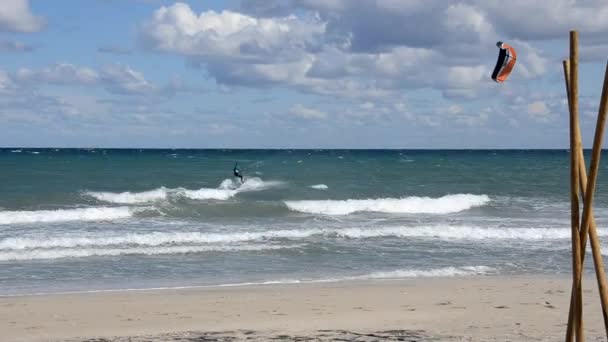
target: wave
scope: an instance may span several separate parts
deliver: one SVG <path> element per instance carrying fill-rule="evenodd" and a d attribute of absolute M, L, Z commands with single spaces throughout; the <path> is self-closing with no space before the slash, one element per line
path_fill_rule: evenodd
<path fill-rule="evenodd" d="M 152 247 L 165 245 L 188 244 L 223 244 L 247 242 L 258 242 L 282 239 L 304 239 L 314 236 L 319 236 L 339 238 L 360 239 L 386 237 L 411 238 L 434 238 L 446 240 L 528 240 L 532 241 L 545 240 L 564 240 L 570 238 L 570 228 L 489 228 L 462 226 L 425 226 L 423 227 L 395 227 L 367 228 L 315 229 L 272 230 L 263 232 L 219 233 L 185 232 L 158 232 L 109 236 L 108 235 L 70 236 L 30 238 L 26 237 L 13 237 L 0 240 L 0 250 L 20 250 L 40 248 L 73 248 L 80 247 L 141 246 Z M 600 236 L 608 236 L 608 233 L 600 232 Z"/>
<path fill-rule="evenodd" d="M 17 294 L 0 294 L 0 297 L 29 296 L 34 296 L 54 294 L 69 294 L 92 293 L 117 292 L 153 291 L 164 290 L 192 289 L 205 288 L 232 287 L 260 286 L 273 285 L 303 284 L 314 283 L 332 283 L 353 280 L 368 280 L 381 279 L 391 280 L 426 277 L 448 277 L 485 275 L 492 272 L 496 272 L 496 269 L 485 266 L 464 266 L 462 267 L 448 267 L 433 269 L 405 269 L 392 271 L 376 272 L 365 275 L 353 276 L 348 276 L 340 278 L 298 279 L 282 279 L 254 282 L 229 283 L 206 285 L 192 285 L 136 288 L 100 289 L 90 290 L 51 292 L 44 292 Z"/>
<path fill-rule="evenodd" d="M 328 189 L 328 186 L 324 184 L 318 184 L 316 185 L 312 185 L 309 187 L 315 189 L 320 190 L 324 190 Z"/>
<path fill-rule="evenodd" d="M 148 191 L 132 193 L 133 192 L 123 192 L 119 193 L 105 192 L 96 192 L 88 191 L 84 194 L 93 197 L 101 201 L 124 204 L 133 204 L 150 202 L 162 200 L 166 200 L 169 192 L 167 188 L 162 187 L 160 188 Z"/>
<path fill-rule="evenodd" d="M 571 235 L 571 228 L 508 228 L 460 226 L 455 226 L 443 225 L 441 226 L 403 227 L 388 227 L 367 229 L 361 228 L 348 228 L 335 231 L 337 235 L 350 238 L 368 238 L 392 236 L 407 238 L 437 238 L 447 240 L 551 240 L 570 239 Z M 600 236 L 607 236 L 608 234 L 598 232 Z"/>
<path fill-rule="evenodd" d="M 185 189 L 179 190 L 179 194 L 184 197 L 197 200 L 206 200 L 210 199 L 215 200 L 227 200 L 233 197 L 237 194 L 237 190 L 225 189 L 211 189 L 204 188 L 197 190 L 187 190 Z"/>
<path fill-rule="evenodd" d="M 314 279 L 284 279 L 259 282 L 236 283 L 217 285 L 219 287 L 231 287 L 242 286 L 263 285 L 286 284 L 317 283 L 324 283 L 359 280 L 382 280 L 414 278 L 443 277 L 455 277 L 484 275 L 497 271 L 494 268 L 486 266 L 461 266 L 459 267 L 448 267 L 429 269 L 401 269 L 389 271 L 374 272 L 360 275 L 339 277 Z"/>
<path fill-rule="evenodd" d="M 72 236 L 41 238 L 7 238 L 0 240 L 0 250 L 18 250 L 34 248 L 52 248 L 97 247 L 127 245 L 154 246 L 159 246 L 167 244 L 196 244 L 231 243 L 253 241 L 259 241 L 286 238 L 305 238 L 314 235 L 322 234 L 324 231 L 320 229 L 311 229 L 307 230 L 279 230 L 263 232 L 249 232 L 224 234 L 214 233 L 188 232 L 157 232 L 142 234 L 129 234 L 114 236 L 101 235 L 95 236 Z"/>
<path fill-rule="evenodd" d="M 447 195 L 439 198 L 419 197 L 410 197 L 398 199 L 392 198 L 374 199 L 358 200 L 354 199 L 342 200 L 315 200 L 293 201 L 285 201 L 286 206 L 291 210 L 305 213 L 331 215 L 346 215 L 358 212 L 406 213 L 411 214 L 443 214 L 454 213 L 485 205 L 490 202 L 490 198 L 486 195 L 458 194 L 453 195 Z"/>
<path fill-rule="evenodd" d="M 119 193 L 86 191 L 84 194 L 101 201 L 122 204 L 136 204 L 167 200 L 172 197 L 184 197 L 197 200 L 227 200 L 233 197 L 240 192 L 261 191 L 269 188 L 278 187 L 285 183 L 277 181 L 265 181 L 257 177 L 248 178 L 242 185 L 230 179 L 224 179 L 218 188 L 203 188 L 194 190 L 182 188 L 178 188 L 172 189 L 163 187 L 143 192 L 123 192 Z"/>
<path fill-rule="evenodd" d="M 12 261 L 35 260 L 49 259 L 78 258 L 100 256 L 142 255 L 186 254 L 191 253 L 214 252 L 245 251 L 257 251 L 293 248 L 295 246 L 274 246 L 257 245 L 253 246 L 177 246 L 155 247 L 127 248 L 118 248 L 100 249 L 96 248 L 76 249 L 40 249 L 21 251 L 0 252 L 0 261 Z"/>
<path fill-rule="evenodd" d="M 23 211 L 0 211 L 0 225 L 13 224 L 54 222 L 71 221 L 99 221 L 121 219 L 133 216 L 133 211 L 127 207 L 95 207 L 93 208 L 61 209 L 55 210 Z"/>
<path fill-rule="evenodd" d="M 349 277 L 346 280 L 367 279 L 392 279 L 428 277 L 445 277 L 462 276 L 483 275 L 494 271 L 493 268 L 485 266 L 466 266 L 462 267 L 449 267 L 434 269 L 404 269 L 391 271 L 375 272 L 361 276 Z"/>

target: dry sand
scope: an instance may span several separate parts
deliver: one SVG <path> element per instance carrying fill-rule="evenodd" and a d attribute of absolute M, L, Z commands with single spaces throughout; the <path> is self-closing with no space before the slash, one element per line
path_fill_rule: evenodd
<path fill-rule="evenodd" d="M 241 341 L 295 340 L 368 341 L 385 340 L 420 341 L 562 341 L 565 332 L 571 281 L 564 277 L 535 277 L 515 278 L 479 277 L 464 279 L 452 278 L 417 279 L 393 281 L 355 282 L 202 288 L 0 297 L 0 328 L 2 341 L 102 341 L 106 339 L 116 341 Z M 585 278 L 585 329 L 588 341 L 605 340 L 597 289 L 593 279 Z"/>

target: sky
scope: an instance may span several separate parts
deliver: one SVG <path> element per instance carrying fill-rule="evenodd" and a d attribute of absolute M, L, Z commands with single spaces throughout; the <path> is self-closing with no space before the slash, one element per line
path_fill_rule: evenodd
<path fill-rule="evenodd" d="M 0 0 L 0 147 L 239 148 L 409 148 L 414 149 L 567 148 L 569 143 L 567 107 L 561 61 L 569 55 L 568 31 L 577 28 L 580 36 L 580 111 L 584 145 L 591 147 L 608 51 L 608 0 L 358 0 L 228 0 L 179 2 L 155 0 Z M 498 55 L 497 41 L 507 42 L 518 52 L 516 67 L 506 83 L 496 84 L 490 77 Z"/>

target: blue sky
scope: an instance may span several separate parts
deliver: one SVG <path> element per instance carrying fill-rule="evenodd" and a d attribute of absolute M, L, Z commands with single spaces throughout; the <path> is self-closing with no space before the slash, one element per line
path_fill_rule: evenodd
<path fill-rule="evenodd" d="M 73 147 L 312 148 L 564 148 L 568 146 L 568 123 L 560 61 L 568 54 L 568 29 L 578 28 L 581 42 L 581 114 L 585 146 L 590 146 L 608 49 L 608 2 L 601 0 L 510 1 L 507 13 L 503 1 L 485 0 L 248 0 L 183 2 L 144 0 L 94 0 L 86 1 L 0 0 L 0 146 Z M 498 54 L 495 41 L 509 42 L 519 52 L 515 70 L 506 84 L 496 84 L 489 78 Z"/>

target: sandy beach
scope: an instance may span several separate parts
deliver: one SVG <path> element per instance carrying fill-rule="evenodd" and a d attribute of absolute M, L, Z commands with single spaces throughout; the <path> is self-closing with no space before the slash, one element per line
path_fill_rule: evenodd
<path fill-rule="evenodd" d="M 0 298 L 0 327 L 5 341 L 80 341 L 102 339 L 114 341 L 174 341 L 285 340 L 352 340 L 357 341 L 380 340 L 429 341 L 553 341 L 562 339 L 565 332 L 570 282 L 567 278 L 547 277 L 525 277 L 513 278 L 477 277 L 479 278 L 419 279 L 393 281 L 351 282 L 200 288 L 61 294 L 7 297 Z M 588 340 L 601 340 L 603 330 L 596 286 L 592 279 L 585 279 L 585 321 Z"/>

